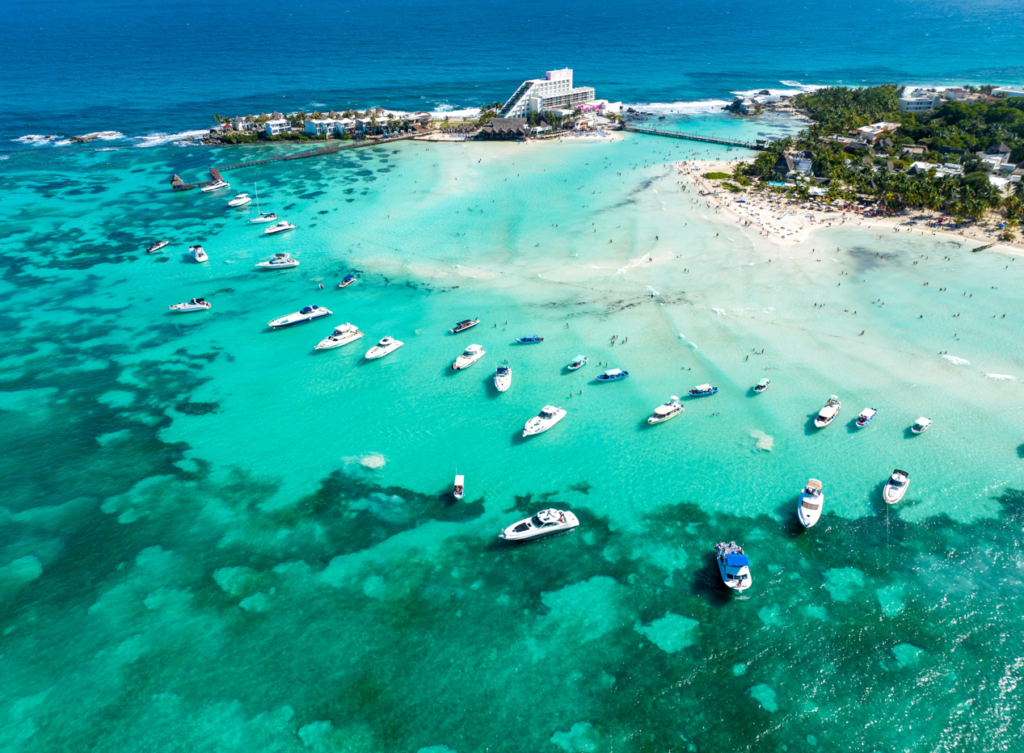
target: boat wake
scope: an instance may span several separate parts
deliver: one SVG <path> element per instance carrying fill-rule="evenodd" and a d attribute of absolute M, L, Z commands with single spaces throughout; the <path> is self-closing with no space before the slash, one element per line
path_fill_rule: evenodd
<path fill-rule="evenodd" d="M 713 308 L 712 310 L 719 316 L 726 314 L 726 310 L 719 308 Z"/>

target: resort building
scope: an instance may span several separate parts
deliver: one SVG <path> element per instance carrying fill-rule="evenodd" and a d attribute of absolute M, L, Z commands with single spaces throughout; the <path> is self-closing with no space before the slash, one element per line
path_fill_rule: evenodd
<path fill-rule="evenodd" d="M 540 112 L 563 108 L 572 109 L 585 105 L 595 100 L 595 90 L 591 87 L 573 87 L 573 69 L 566 69 L 547 71 L 544 78 L 525 81 L 505 104 L 499 113 L 500 118 L 523 118 L 530 112 Z"/>
<path fill-rule="evenodd" d="M 931 92 L 916 91 L 908 95 L 899 98 L 898 103 L 899 110 L 905 112 L 921 112 L 933 110 L 942 104 L 942 99 L 937 93 Z"/>
<path fill-rule="evenodd" d="M 866 143 L 875 144 L 885 133 L 894 132 L 899 128 L 900 123 L 881 122 L 861 127 L 856 130 L 857 138 Z"/>
<path fill-rule="evenodd" d="M 264 125 L 265 132 L 268 136 L 272 136 L 289 131 L 291 127 L 289 121 L 283 118 L 279 119 L 268 120 Z"/>

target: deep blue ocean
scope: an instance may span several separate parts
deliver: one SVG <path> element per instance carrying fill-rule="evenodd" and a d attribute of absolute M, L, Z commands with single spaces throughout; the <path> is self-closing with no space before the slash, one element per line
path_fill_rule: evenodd
<path fill-rule="evenodd" d="M 725 0 L 715 3 L 680 1 L 633 5 L 601 0 L 583 3 L 418 0 L 396 3 L 224 1 L 130 2 L 123 0 L 6 0 L 0 34 L 0 149 L 20 135 L 114 130 L 133 136 L 154 132 L 173 133 L 212 125 L 213 115 L 299 109 L 379 106 L 402 109 L 466 108 L 509 97 L 521 81 L 557 67 L 573 67 L 578 84 L 595 86 L 598 96 L 633 103 L 663 103 L 731 99 L 730 91 L 781 87 L 783 81 L 806 85 L 900 83 L 1024 83 L 1024 4 L 1016 0 L 879 0 L 873 4 Z"/>

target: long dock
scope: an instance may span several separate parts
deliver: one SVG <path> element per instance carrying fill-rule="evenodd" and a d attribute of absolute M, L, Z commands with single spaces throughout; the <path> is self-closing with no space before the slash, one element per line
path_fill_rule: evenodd
<path fill-rule="evenodd" d="M 412 133 L 381 140 L 370 140 L 346 143 L 335 146 L 327 147 L 284 155 L 228 165 L 209 169 L 213 180 L 187 184 L 176 174 L 171 181 L 172 190 L 177 191 L 189 190 L 206 186 L 217 180 L 221 180 L 220 172 L 228 170 L 239 169 L 276 162 L 302 159 L 331 154 L 344 150 L 365 147 L 385 145 L 397 141 L 409 139 L 422 134 Z"/>
<path fill-rule="evenodd" d="M 632 132 L 700 142 L 754 150 L 766 150 L 766 143 L 753 143 L 726 139 L 710 136 L 703 136 L 626 124 L 625 130 Z"/>

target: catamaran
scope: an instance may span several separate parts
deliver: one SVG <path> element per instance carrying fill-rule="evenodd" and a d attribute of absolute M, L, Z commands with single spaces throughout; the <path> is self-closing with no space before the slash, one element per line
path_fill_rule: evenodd
<path fill-rule="evenodd" d="M 272 212 L 264 213 L 260 212 L 258 196 L 258 190 L 254 182 L 254 190 L 256 198 L 257 216 L 249 218 L 249 223 L 254 224 L 259 224 L 273 222 L 278 220 L 278 216 Z"/>

